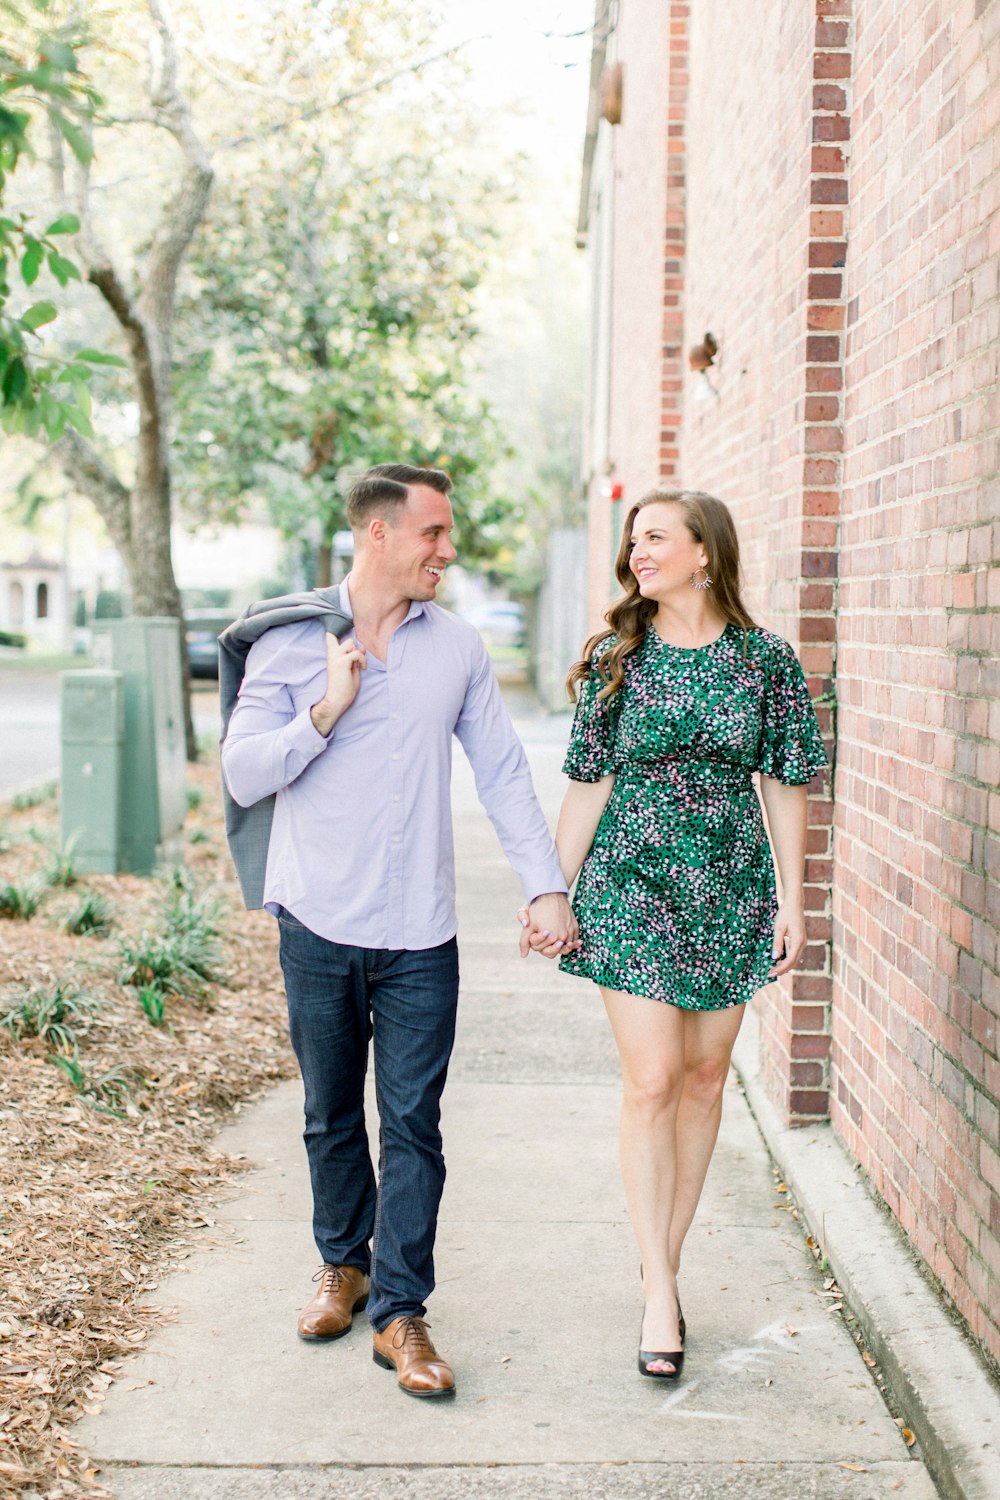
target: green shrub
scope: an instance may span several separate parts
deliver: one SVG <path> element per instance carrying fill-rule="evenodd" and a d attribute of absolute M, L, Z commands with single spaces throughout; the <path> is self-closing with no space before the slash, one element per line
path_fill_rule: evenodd
<path fill-rule="evenodd" d="M 28 920 L 35 914 L 44 896 L 45 890 L 45 883 L 36 877 L 27 877 L 22 880 L 0 884 L 0 917 L 15 920 Z"/>
<path fill-rule="evenodd" d="M 53 1046 L 68 1050 L 76 1046 L 79 1022 L 85 1025 L 101 1003 L 94 997 L 83 993 L 73 981 L 60 981 L 49 987 L 23 991 L 13 997 L 13 1002 L 0 1017 L 0 1025 L 16 1040 L 34 1037 L 41 1038 Z"/>
<path fill-rule="evenodd" d="M 123 1118 L 126 1106 L 130 1099 L 135 1076 L 128 1068 L 121 1066 L 114 1067 L 100 1074 L 92 1075 L 80 1061 L 78 1051 L 75 1045 L 71 1054 L 50 1054 L 47 1060 L 61 1070 L 78 1094 L 99 1111 Z"/>
<path fill-rule="evenodd" d="M 199 998 L 205 994 L 205 981 L 215 977 L 214 963 L 217 957 L 217 944 L 194 933 L 170 932 L 163 934 L 152 934 L 144 930 L 136 941 L 122 940 L 119 945 L 118 983 L 136 987 L 155 986 L 167 994 Z"/>
<path fill-rule="evenodd" d="M 165 1008 L 167 997 L 165 991 L 156 984 L 147 984 L 139 987 L 137 991 L 137 997 L 143 1011 L 151 1025 L 155 1027 L 162 1027 L 165 1023 Z"/>
<path fill-rule="evenodd" d="M 101 893 L 91 892 L 83 896 L 77 907 L 66 917 L 63 930 L 72 935 L 101 937 L 107 934 L 111 925 L 111 905 Z"/>
<path fill-rule="evenodd" d="M 70 887 L 76 884 L 78 879 L 75 863 L 75 846 L 77 841 L 75 835 L 67 844 L 65 849 L 56 852 L 45 873 L 45 883 L 50 887 Z"/>
<path fill-rule="evenodd" d="M 168 933 L 179 944 L 188 965 L 203 979 L 212 980 L 220 977 L 222 954 L 219 938 L 221 927 L 221 910 L 218 902 L 207 888 L 196 895 L 192 890 L 183 872 L 175 871 L 165 900 L 164 909 Z"/>
<path fill-rule="evenodd" d="M 170 874 L 162 908 L 164 929 L 159 932 L 142 931 L 137 939 L 120 941 L 118 980 L 123 985 L 137 987 L 154 986 L 166 994 L 201 998 L 205 993 L 206 984 L 221 977 L 223 957 L 219 936 L 220 911 L 218 904 L 207 890 L 195 895 L 185 871 L 177 869 Z"/>

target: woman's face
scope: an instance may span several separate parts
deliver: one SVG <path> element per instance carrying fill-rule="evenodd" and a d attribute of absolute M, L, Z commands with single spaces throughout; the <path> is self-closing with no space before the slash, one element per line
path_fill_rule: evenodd
<path fill-rule="evenodd" d="M 691 575 L 707 564 L 707 554 L 703 545 L 695 539 L 685 523 L 683 507 L 669 502 L 656 502 L 639 509 L 633 524 L 629 567 L 637 580 L 641 595 L 645 598 L 660 600 L 681 589 L 690 590 Z"/>

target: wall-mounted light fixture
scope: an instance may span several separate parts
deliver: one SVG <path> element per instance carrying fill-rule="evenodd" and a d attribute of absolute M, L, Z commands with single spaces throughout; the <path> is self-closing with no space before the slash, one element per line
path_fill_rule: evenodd
<path fill-rule="evenodd" d="M 623 101 L 623 64 L 619 62 L 611 62 L 605 66 L 601 75 L 600 92 L 602 118 L 612 125 L 621 124 Z"/>
<path fill-rule="evenodd" d="M 713 365 L 715 355 L 718 351 L 718 343 L 711 332 L 706 332 L 702 342 L 692 347 L 689 352 L 689 367 L 694 371 L 703 372 Z"/>
<path fill-rule="evenodd" d="M 695 400 L 702 401 L 712 398 L 719 399 L 719 392 L 713 384 L 707 372 L 714 364 L 714 360 L 719 347 L 716 339 L 711 332 L 706 332 L 701 343 L 694 346 L 689 350 L 689 368 L 697 373 L 693 395 Z"/>

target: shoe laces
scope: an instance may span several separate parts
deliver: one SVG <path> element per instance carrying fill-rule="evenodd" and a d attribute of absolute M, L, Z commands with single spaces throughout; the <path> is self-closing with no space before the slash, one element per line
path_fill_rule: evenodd
<path fill-rule="evenodd" d="M 319 1295 L 335 1295 L 339 1293 L 344 1276 L 342 1267 L 333 1265 L 322 1265 L 311 1280 L 315 1282 L 320 1282 Z"/>
<path fill-rule="evenodd" d="M 427 1331 L 428 1326 L 423 1318 L 417 1317 L 403 1319 L 392 1338 L 392 1346 L 397 1349 L 401 1349 L 408 1344 L 412 1345 L 417 1352 L 425 1351 L 429 1352 L 432 1346 Z"/>

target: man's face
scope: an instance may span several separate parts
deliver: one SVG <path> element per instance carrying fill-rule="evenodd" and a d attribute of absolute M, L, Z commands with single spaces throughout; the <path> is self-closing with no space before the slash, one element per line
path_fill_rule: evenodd
<path fill-rule="evenodd" d="M 399 510 L 392 524 L 385 527 L 382 553 L 385 576 L 410 601 L 428 601 L 433 599 L 446 567 L 456 559 L 457 553 L 450 540 L 454 515 L 448 497 L 429 487 L 417 485 L 408 487 L 407 504 Z"/>

